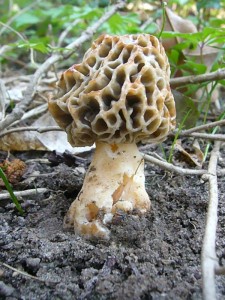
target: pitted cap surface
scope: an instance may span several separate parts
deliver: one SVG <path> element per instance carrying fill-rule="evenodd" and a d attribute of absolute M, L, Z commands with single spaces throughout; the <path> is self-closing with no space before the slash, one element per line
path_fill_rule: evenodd
<path fill-rule="evenodd" d="M 74 65 L 62 74 L 58 84 L 58 94 L 49 100 L 49 110 L 59 125 L 67 132 L 69 142 L 74 146 L 92 145 L 96 141 L 111 143 L 154 142 L 159 142 L 165 139 L 168 134 L 175 126 L 175 119 L 176 115 L 174 99 L 169 86 L 170 72 L 170 67 L 163 47 L 156 37 L 146 34 L 138 34 L 134 35 L 114 36 L 103 35 L 93 42 L 92 46 L 85 54 L 82 63 Z"/>

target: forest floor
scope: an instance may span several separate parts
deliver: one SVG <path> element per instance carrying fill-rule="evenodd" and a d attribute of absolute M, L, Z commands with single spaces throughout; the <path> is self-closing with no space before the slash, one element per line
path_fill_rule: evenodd
<path fill-rule="evenodd" d="M 200 176 L 182 176 L 166 172 L 158 167 L 146 163 L 146 189 L 151 199 L 152 207 L 150 212 L 146 216 L 125 215 L 116 222 L 110 225 L 111 237 L 110 241 L 89 241 L 71 232 L 63 231 L 63 218 L 71 203 L 81 188 L 83 177 L 91 158 L 91 152 L 84 153 L 82 160 L 75 159 L 70 156 L 59 157 L 50 152 L 34 152 L 13 153 L 16 157 L 26 161 L 27 169 L 22 179 L 14 189 L 19 190 L 39 188 L 46 188 L 47 192 L 25 197 L 21 201 L 25 214 L 21 217 L 10 200 L 1 200 L 0 205 L 0 298 L 9 300 L 18 299 L 66 299 L 115 299 L 132 300 L 145 299 L 202 299 L 201 250 L 206 218 L 206 214 L 208 202 L 208 183 L 204 182 Z M 219 194 L 219 220 L 217 230 L 217 254 L 220 264 L 225 264 L 225 178 L 221 176 L 218 180 Z M 216 276 L 218 299 L 225 299 L 225 277 Z M 219 161 L 219 167 L 225 167 L 225 149 L 222 149 Z M 0 159 L 6 158 L 6 152 L 0 152 Z"/>

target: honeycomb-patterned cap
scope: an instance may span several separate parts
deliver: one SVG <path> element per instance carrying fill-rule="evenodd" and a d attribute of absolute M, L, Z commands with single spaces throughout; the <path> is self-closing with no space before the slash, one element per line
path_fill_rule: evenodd
<path fill-rule="evenodd" d="M 93 42 L 91 47 L 84 56 L 82 63 L 74 65 L 62 74 L 58 84 L 58 94 L 49 100 L 49 110 L 59 125 L 67 132 L 69 142 L 74 146 L 92 145 L 96 141 L 111 143 L 154 142 L 159 142 L 165 139 L 169 131 L 175 127 L 175 119 L 176 115 L 174 99 L 169 86 L 170 72 L 170 67 L 163 47 L 156 37 L 146 34 L 115 36 L 103 35 Z"/>

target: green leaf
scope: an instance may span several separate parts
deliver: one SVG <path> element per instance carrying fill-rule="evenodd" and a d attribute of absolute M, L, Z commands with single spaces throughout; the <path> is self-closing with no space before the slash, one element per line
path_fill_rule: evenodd
<path fill-rule="evenodd" d="M 29 43 L 30 48 L 31 48 L 42 53 L 46 53 L 45 54 L 49 53 L 49 47 L 40 42 L 41 43 Z"/>
<path fill-rule="evenodd" d="M 209 21 L 211 26 L 219 28 L 219 27 L 224 25 L 224 19 L 220 19 L 212 17 L 209 19 Z"/>
<path fill-rule="evenodd" d="M 50 19 L 54 19 L 58 18 L 63 15 L 68 14 L 68 10 L 71 9 L 72 11 L 72 6 L 67 6 L 61 5 L 61 6 L 48 9 L 49 10 L 46 10 L 45 14 L 50 17 L 52 18 Z"/>
<path fill-rule="evenodd" d="M 101 27 L 101 29 L 109 33 L 114 34 L 120 34 L 133 33 L 140 32 L 138 26 L 140 22 L 136 14 L 132 13 L 127 15 L 128 16 L 124 16 L 118 13 L 116 13 Z"/>
<path fill-rule="evenodd" d="M 197 1 L 197 8 L 198 10 L 202 9 L 209 8 L 219 9 L 221 7 L 220 0 L 199 0 L 201 1 Z"/>
<path fill-rule="evenodd" d="M 178 37 L 190 40 L 191 41 L 199 41 L 200 37 L 201 39 L 201 34 L 200 32 L 192 33 L 182 33 L 171 31 L 165 31 L 163 32 L 161 37 L 164 38 L 171 38 Z"/>
<path fill-rule="evenodd" d="M 50 47 L 41 42 L 33 42 L 29 41 L 26 43 L 22 41 L 17 42 L 19 43 L 13 44 L 15 45 L 19 48 L 23 48 L 27 50 L 32 49 L 33 49 L 40 52 L 45 54 L 49 53 L 50 49 Z"/>
<path fill-rule="evenodd" d="M 193 99 L 181 93 L 176 90 L 172 90 L 172 91 L 176 105 L 176 110 L 177 114 L 176 121 L 177 119 L 177 124 L 181 124 L 183 121 L 183 127 L 187 129 L 187 128 L 191 128 L 194 127 L 197 121 L 199 116 L 199 112 L 198 111 L 197 106 L 194 102 Z M 187 116 L 187 113 L 190 109 L 191 113 Z M 185 118 L 185 123 L 184 121 Z"/>
<path fill-rule="evenodd" d="M 80 18 L 86 20 L 91 20 L 97 17 L 100 17 L 102 14 L 104 10 L 100 8 L 93 8 L 89 6 L 84 6 L 86 7 L 73 7 L 73 9 L 71 11 L 71 17 L 73 20 L 77 18 L 79 19 Z"/>
<path fill-rule="evenodd" d="M 190 71 L 196 75 L 199 74 L 202 74 L 206 72 L 207 68 L 208 67 L 204 64 L 200 64 L 190 60 L 188 60 L 185 62 L 184 69 L 188 70 L 186 69 L 192 70 Z"/>
<path fill-rule="evenodd" d="M 15 24 L 16 28 L 19 28 L 26 25 L 31 25 L 36 24 L 40 22 L 41 22 L 41 18 L 36 15 L 33 14 L 35 13 L 27 12 L 23 14 L 18 16 L 15 21 Z"/>

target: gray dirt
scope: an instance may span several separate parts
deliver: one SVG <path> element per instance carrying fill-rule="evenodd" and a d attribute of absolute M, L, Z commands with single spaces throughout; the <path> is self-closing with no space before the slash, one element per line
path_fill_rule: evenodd
<path fill-rule="evenodd" d="M 184 176 L 168 173 L 155 166 L 146 165 L 146 188 L 152 203 L 152 209 L 146 216 L 128 215 L 119 216 L 110 226 L 112 234 L 110 241 L 89 241 L 77 236 L 72 232 L 65 232 L 62 228 L 63 218 L 70 204 L 74 200 L 81 187 L 84 173 L 91 155 L 87 154 L 84 160 L 78 162 L 76 167 L 66 165 L 64 160 L 54 164 L 45 164 L 34 160 L 27 163 L 27 171 L 23 179 L 14 189 L 18 190 L 42 187 L 48 188 L 49 192 L 28 197 L 24 197 L 21 201 L 25 213 L 24 217 L 18 214 L 10 200 L 0 202 L 0 298 L 9 300 L 18 299 L 94 299 L 153 300 L 170 299 L 202 299 L 202 278 L 200 264 L 200 258 L 208 198 L 208 185 L 198 176 Z M 225 264 L 225 177 L 219 177 L 220 198 L 219 217 L 217 235 L 217 253 L 220 264 Z M 216 277 L 218 299 L 225 299 L 225 277 Z M 35 153 L 35 157 L 27 157 L 29 154 L 14 154 L 26 160 L 28 158 L 47 158 L 50 154 Z M 220 159 L 220 165 L 224 167 L 225 152 Z M 16 268 L 18 272 L 8 267 Z M 2 153 L 1 158 L 6 154 Z"/>

